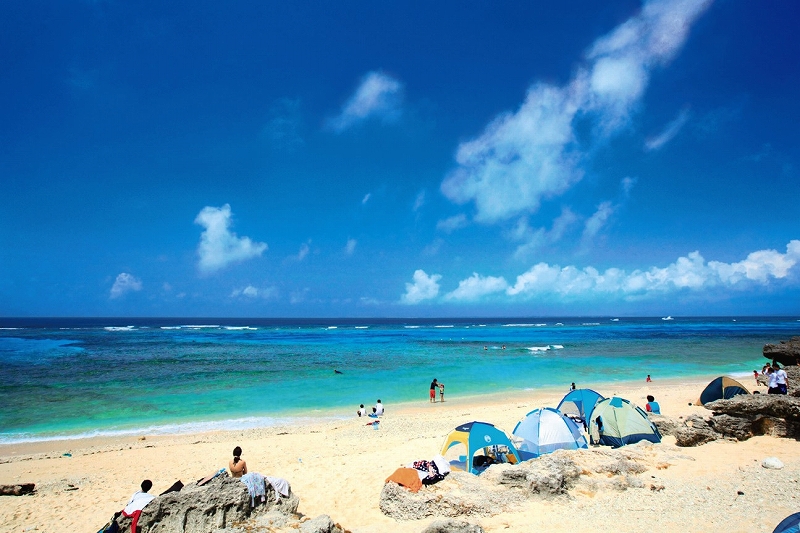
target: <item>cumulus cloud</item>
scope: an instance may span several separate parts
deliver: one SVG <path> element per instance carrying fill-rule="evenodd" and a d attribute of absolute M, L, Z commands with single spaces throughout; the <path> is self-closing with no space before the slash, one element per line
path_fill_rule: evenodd
<path fill-rule="evenodd" d="M 354 252 L 357 245 L 357 240 L 355 239 L 349 238 L 345 246 L 345 253 L 348 255 L 352 255 Z"/>
<path fill-rule="evenodd" d="M 466 215 L 460 214 L 438 221 L 436 226 L 437 230 L 442 231 L 446 233 L 452 233 L 452 232 L 465 227 L 468 225 L 468 221 Z"/>
<path fill-rule="evenodd" d="M 617 268 L 610 268 L 602 272 L 593 267 L 558 266 L 540 263 L 518 277 L 515 282 L 506 292 L 510 296 L 532 297 L 544 295 L 569 296 L 577 298 L 599 296 L 612 296 L 627 297 L 669 293 L 681 290 L 700 290 L 721 287 L 733 288 L 738 286 L 765 285 L 775 280 L 785 280 L 795 273 L 800 262 L 800 239 L 788 242 L 786 254 L 773 250 L 762 250 L 750 253 L 744 260 L 733 263 L 714 261 L 707 262 L 698 251 L 692 252 L 665 267 L 652 267 L 647 270 L 635 270 L 630 272 Z"/>
<path fill-rule="evenodd" d="M 403 85 L 397 80 L 383 73 L 374 71 L 366 74 L 355 92 L 343 106 L 340 114 L 329 121 L 329 125 L 335 132 L 341 132 L 372 117 L 376 117 L 386 121 L 393 121 L 400 115 L 403 96 Z"/>
<path fill-rule="evenodd" d="M 675 55 L 687 38 L 690 25 L 710 5 L 710 0 L 653 0 L 646 3 L 640 12 L 594 43 L 589 49 L 572 79 L 562 87 L 540 82 L 529 88 L 525 100 L 516 112 L 507 112 L 495 118 L 477 138 L 460 144 L 456 153 L 457 166 L 441 183 L 442 194 L 457 204 L 474 202 L 476 210 L 475 220 L 486 223 L 504 220 L 521 213 L 535 212 L 543 199 L 560 196 L 582 179 L 587 147 L 580 145 L 575 125 L 577 117 L 590 119 L 594 125 L 594 139 L 587 142 L 601 142 L 627 125 L 647 86 L 651 72 L 655 67 L 666 64 Z"/>
<path fill-rule="evenodd" d="M 455 290 L 445 295 L 445 300 L 457 300 L 466 301 L 477 300 L 487 295 L 504 291 L 508 288 L 508 284 L 504 278 L 488 276 L 486 277 L 481 276 L 477 273 L 473 273 L 471 277 L 461 281 Z"/>
<path fill-rule="evenodd" d="M 130 292 L 140 291 L 142 288 L 142 282 L 131 274 L 122 272 L 118 275 L 110 291 L 110 299 L 116 299 Z"/>
<path fill-rule="evenodd" d="M 688 110 L 684 109 L 679 113 L 677 117 L 667 124 L 664 130 L 655 136 L 646 139 L 644 146 L 645 151 L 652 151 L 660 149 L 674 138 L 688 121 L 690 114 Z"/>
<path fill-rule="evenodd" d="M 201 272 L 208 273 L 217 271 L 232 263 L 244 261 L 261 255 L 268 248 L 266 243 L 253 242 L 249 237 L 239 237 L 230 230 L 232 213 L 229 203 L 219 208 L 208 206 L 204 207 L 197 216 L 194 222 L 204 228 L 197 251 L 199 258 L 198 266 Z"/>
<path fill-rule="evenodd" d="M 414 272 L 413 279 L 413 283 L 405 283 L 406 291 L 401 297 L 401 303 L 411 305 L 416 304 L 422 301 L 434 298 L 438 295 L 440 287 L 438 282 L 442 276 L 436 274 L 428 276 L 423 270 L 419 269 Z"/>

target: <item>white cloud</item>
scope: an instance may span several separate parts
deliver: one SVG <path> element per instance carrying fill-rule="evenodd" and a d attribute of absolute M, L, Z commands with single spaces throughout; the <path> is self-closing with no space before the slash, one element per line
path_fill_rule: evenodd
<path fill-rule="evenodd" d="M 458 214 L 460 215 L 455 215 L 448 218 L 438 221 L 436 226 L 437 230 L 442 231 L 446 233 L 452 233 L 452 232 L 465 227 L 468 225 L 468 221 L 466 215 L 462 214 Z"/>
<path fill-rule="evenodd" d="M 412 210 L 416 212 L 417 211 L 423 206 L 426 200 L 426 193 L 424 189 L 417 194 Z"/>
<path fill-rule="evenodd" d="M 356 124 L 374 116 L 387 121 L 395 120 L 400 114 L 402 101 L 403 85 L 397 80 L 385 74 L 373 71 L 366 74 L 355 92 L 344 105 L 340 114 L 329 121 L 329 125 L 335 132 L 341 132 Z"/>
<path fill-rule="evenodd" d="M 130 292 L 140 291 L 142 288 L 142 282 L 131 274 L 122 272 L 118 275 L 110 291 L 110 299 L 116 299 Z"/>
<path fill-rule="evenodd" d="M 308 255 L 310 251 L 310 247 L 308 243 L 303 243 L 301 245 L 297 255 L 295 257 L 297 261 L 302 261 Z"/>
<path fill-rule="evenodd" d="M 436 274 L 429 276 L 422 270 L 418 268 L 413 275 L 413 283 L 405 283 L 406 291 L 401 297 L 401 303 L 411 305 L 416 304 L 424 300 L 435 298 L 439 292 L 439 286 L 438 282 L 442 276 Z"/>
<path fill-rule="evenodd" d="M 345 246 L 345 253 L 348 255 L 352 255 L 354 252 L 357 245 L 357 240 L 355 239 L 349 238 Z"/>
<path fill-rule="evenodd" d="M 521 213 L 535 212 L 543 199 L 561 195 L 579 181 L 584 173 L 582 165 L 589 151 L 579 145 L 573 123 L 576 117 L 587 117 L 595 123 L 597 138 L 588 143 L 603 141 L 629 123 L 631 114 L 646 89 L 652 69 L 669 61 L 684 43 L 690 24 L 710 5 L 710 0 L 654 0 L 645 4 L 641 12 L 595 42 L 586 54 L 586 62 L 578 68 L 572 80 L 562 87 L 540 83 L 529 88 L 525 100 L 515 113 L 505 113 L 495 118 L 477 138 L 460 144 L 456 154 L 457 168 L 447 175 L 441 185 L 442 193 L 452 201 L 461 204 L 474 201 L 476 209 L 475 220 L 488 223 L 504 220 Z"/>
<path fill-rule="evenodd" d="M 368 202 L 371 197 L 371 193 L 367 193 L 363 198 L 361 202 L 363 204 L 361 205 L 365 205 Z"/>
<path fill-rule="evenodd" d="M 194 222 L 204 228 L 198 248 L 199 261 L 198 266 L 201 272 L 208 273 L 220 270 L 231 263 L 239 262 L 259 256 L 268 248 L 266 243 L 253 242 L 249 237 L 239 237 L 234 233 L 230 231 L 231 219 L 231 209 L 228 203 L 220 208 L 207 206 L 203 208 L 197 216 Z"/>
<path fill-rule="evenodd" d="M 508 287 L 508 284 L 504 278 L 488 276 L 486 277 L 481 276 L 477 273 L 473 273 L 471 277 L 461 281 L 456 289 L 444 296 L 446 300 L 476 300 L 487 295 L 505 291 Z"/>
<path fill-rule="evenodd" d="M 697 250 L 663 268 L 657 267 L 629 272 L 618 268 L 610 268 L 602 272 L 593 267 L 580 268 L 573 266 L 562 267 L 545 263 L 539 263 L 517 278 L 515 284 L 507 289 L 507 295 L 529 297 L 544 295 L 569 296 L 577 298 L 603 296 L 631 297 L 659 293 L 667 293 L 683 290 L 701 290 L 716 287 L 733 287 L 738 285 L 753 284 L 766 285 L 775 280 L 784 280 L 794 273 L 800 261 L 800 239 L 789 242 L 785 255 L 774 250 L 762 250 L 751 253 L 743 261 L 732 263 L 713 261 L 707 262 Z"/>
<path fill-rule="evenodd" d="M 576 223 L 578 219 L 577 215 L 568 208 L 563 208 L 561 214 L 554 221 L 550 230 L 543 228 L 534 229 L 529 226 L 527 217 L 521 217 L 508 235 L 513 240 L 523 242 L 517 248 L 514 253 L 514 257 L 519 260 L 523 260 L 535 251 L 548 244 L 552 244 L 560 241 L 570 227 Z"/>
<path fill-rule="evenodd" d="M 664 130 L 657 135 L 646 139 L 644 147 L 645 151 L 651 151 L 658 150 L 672 140 L 679 132 L 689 119 L 690 115 L 689 110 L 685 109 L 679 113 L 677 117 L 667 124 Z"/>
<path fill-rule="evenodd" d="M 600 204 L 595 212 L 585 223 L 582 239 L 582 243 L 585 247 L 589 245 L 615 212 L 616 208 L 610 201 L 605 201 Z"/>
<path fill-rule="evenodd" d="M 233 289 L 230 296 L 232 298 L 245 297 L 251 299 L 259 298 L 266 299 L 272 298 L 276 295 L 277 291 L 274 287 L 258 288 L 252 285 L 247 285 L 246 287 Z"/>

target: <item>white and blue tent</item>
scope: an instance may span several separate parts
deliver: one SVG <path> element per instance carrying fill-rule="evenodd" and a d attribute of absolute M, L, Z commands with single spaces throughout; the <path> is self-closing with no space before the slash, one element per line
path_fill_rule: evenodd
<path fill-rule="evenodd" d="M 618 397 L 611 398 L 602 400 L 596 404 L 588 418 L 590 439 L 593 444 L 609 445 L 615 448 L 644 440 L 655 443 L 661 442 L 661 435 L 657 428 L 643 410 L 626 399 Z"/>
<path fill-rule="evenodd" d="M 535 458 L 545 454 L 551 453 L 559 449 L 567 449 L 571 450 L 588 447 L 586 439 L 578 425 L 564 414 L 553 408 L 546 407 L 530 411 L 516 426 L 513 431 L 513 436 L 517 450 L 523 460 Z"/>
<path fill-rule="evenodd" d="M 556 408 L 574 421 L 582 423 L 584 427 L 588 427 L 587 420 L 590 413 L 598 402 L 605 399 L 603 396 L 591 389 L 577 389 L 569 392 L 561 401 Z"/>

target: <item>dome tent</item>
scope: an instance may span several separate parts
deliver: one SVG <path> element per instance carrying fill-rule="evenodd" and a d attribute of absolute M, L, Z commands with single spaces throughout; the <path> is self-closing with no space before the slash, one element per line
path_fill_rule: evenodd
<path fill-rule="evenodd" d="M 592 410 L 597 403 L 605 398 L 601 395 L 593 390 L 589 389 L 578 389 L 570 391 L 561 401 L 556 409 L 566 415 L 577 423 L 578 421 L 588 428 L 587 419 Z"/>
<path fill-rule="evenodd" d="M 800 512 L 791 515 L 787 517 L 782 521 L 778 525 L 774 530 L 773 533 L 800 533 Z"/>
<path fill-rule="evenodd" d="M 448 450 L 454 446 L 463 445 L 467 452 L 456 461 L 450 461 L 451 467 L 455 470 L 464 470 L 477 475 L 487 466 L 492 463 L 504 462 L 517 463 L 521 461 L 518 451 L 504 432 L 490 423 L 474 421 L 460 425 L 448 434 L 442 447 L 440 454 L 445 457 Z"/>
<path fill-rule="evenodd" d="M 699 398 L 694 405 L 704 405 L 713 401 L 721 399 L 729 399 L 740 394 L 750 394 L 749 390 L 736 380 L 727 376 L 720 376 L 711 381 L 702 392 Z"/>
<path fill-rule="evenodd" d="M 597 444 L 609 445 L 615 448 L 644 440 L 655 443 L 661 442 L 661 436 L 657 428 L 649 419 L 646 413 L 626 399 L 617 396 L 597 402 L 589 418 L 589 432 L 592 443 Z"/>
<path fill-rule="evenodd" d="M 587 448 L 587 442 L 580 428 L 568 417 L 564 413 L 552 408 L 547 407 L 531 411 L 517 424 L 513 431 L 513 436 L 522 460 L 532 459 L 559 449 L 570 449 Z"/>

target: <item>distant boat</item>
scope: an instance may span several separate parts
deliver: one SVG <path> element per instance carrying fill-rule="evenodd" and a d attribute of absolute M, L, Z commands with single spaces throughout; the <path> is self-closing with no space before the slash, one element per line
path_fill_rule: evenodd
<path fill-rule="evenodd" d="M 672 318 L 674 317 L 668 316 L 666 317 L 662 317 L 662 320 L 667 321 L 675 320 Z"/>
<path fill-rule="evenodd" d="M 613 322 L 617 322 L 620 320 L 617 318 L 613 318 L 609 320 Z"/>

